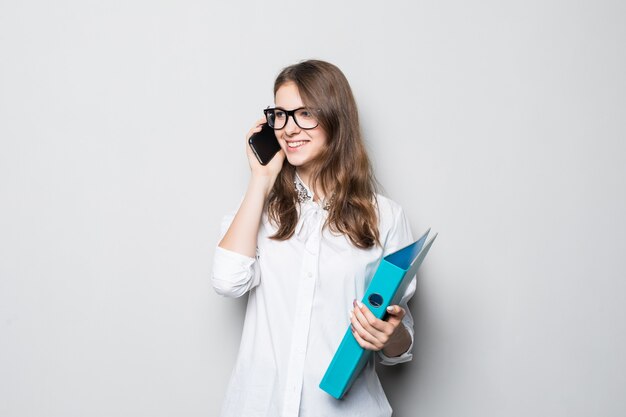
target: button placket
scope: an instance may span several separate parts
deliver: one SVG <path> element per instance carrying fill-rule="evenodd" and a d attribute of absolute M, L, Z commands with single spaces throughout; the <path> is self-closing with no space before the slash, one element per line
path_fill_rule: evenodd
<path fill-rule="evenodd" d="M 317 246 L 314 250 L 305 252 L 302 268 L 301 279 L 296 300 L 296 313 L 294 318 L 292 339 L 286 383 L 287 385 L 286 397 L 283 406 L 283 416 L 297 416 L 299 411 L 304 370 L 310 326 L 310 321 L 315 290 L 315 277 L 318 270 L 319 256 L 318 258 L 320 237 L 314 235 L 309 237 L 309 242 L 314 241 Z"/>

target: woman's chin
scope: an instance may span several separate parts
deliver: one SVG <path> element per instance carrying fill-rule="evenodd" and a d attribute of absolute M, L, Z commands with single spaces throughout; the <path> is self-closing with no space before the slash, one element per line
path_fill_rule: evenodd
<path fill-rule="evenodd" d="M 289 163 L 293 166 L 298 167 L 302 166 L 306 161 L 302 161 L 304 160 L 301 158 L 289 155 L 287 155 L 287 159 Z"/>

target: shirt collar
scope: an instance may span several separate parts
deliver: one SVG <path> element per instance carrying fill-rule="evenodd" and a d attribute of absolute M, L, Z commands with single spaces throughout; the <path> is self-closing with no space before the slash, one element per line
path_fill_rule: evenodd
<path fill-rule="evenodd" d="M 299 176 L 297 172 L 295 172 L 294 181 L 295 189 L 298 194 L 298 198 L 299 202 L 309 201 L 313 201 L 314 193 L 306 185 Z"/>
<path fill-rule="evenodd" d="M 294 179 L 295 190 L 296 190 L 298 197 L 298 201 L 301 203 L 309 201 L 315 203 L 313 199 L 314 199 L 314 194 L 312 190 L 304 183 L 300 177 L 297 172 L 295 172 Z M 322 204 L 316 203 L 321 206 L 325 209 L 323 210 L 328 210 L 330 206 L 330 202 L 325 199 Z"/>

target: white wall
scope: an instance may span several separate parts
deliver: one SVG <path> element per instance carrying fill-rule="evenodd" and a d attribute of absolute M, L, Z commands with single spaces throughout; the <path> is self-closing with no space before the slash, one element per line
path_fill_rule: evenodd
<path fill-rule="evenodd" d="M 396 416 L 625 416 L 626 336 L 625 277 L 626 191 L 626 5 L 619 1 L 444 2 L 262 2 L 120 1 L 116 2 L 31 0 L 0 2 L 0 417 L 216 416 L 239 344 L 245 300 L 222 299 L 210 287 L 209 276 L 220 217 L 238 203 L 248 178 L 244 135 L 272 99 L 273 78 L 283 66 L 311 57 L 334 62 L 346 73 L 356 95 L 376 172 L 388 195 L 405 207 L 416 235 L 430 226 L 440 234 L 420 272 L 418 292 L 410 305 L 417 324 L 414 362 L 379 371 Z"/>

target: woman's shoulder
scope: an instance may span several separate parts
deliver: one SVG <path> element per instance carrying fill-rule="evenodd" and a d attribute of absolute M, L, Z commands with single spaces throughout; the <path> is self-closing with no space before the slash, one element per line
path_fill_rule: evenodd
<path fill-rule="evenodd" d="M 405 217 L 403 209 L 401 205 L 392 199 L 377 192 L 376 197 L 376 203 L 379 220 L 379 229 L 381 236 L 385 236 L 395 228 L 397 228 L 397 225 L 403 222 Z"/>
<path fill-rule="evenodd" d="M 386 217 L 396 218 L 398 216 L 402 215 L 403 210 L 400 204 L 390 198 L 379 193 L 376 193 L 376 204 L 378 208 L 381 218 Z"/>
<path fill-rule="evenodd" d="M 379 209 L 379 229 L 381 242 L 384 242 L 385 253 L 389 253 L 407 245 L 413 241 L 410 224 L 401 205 L 390 198 L 379 194 L 377 194 L 378 205 Z"/>

